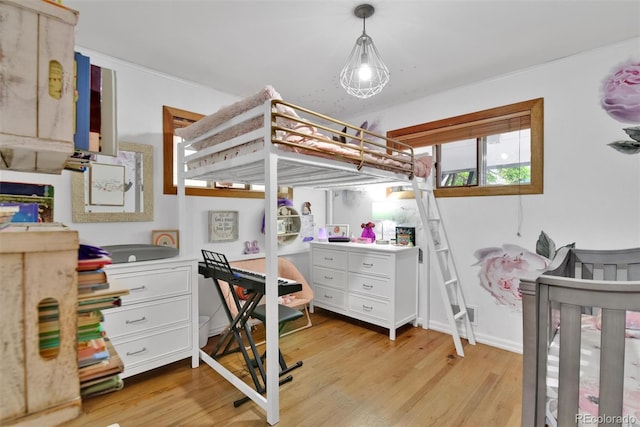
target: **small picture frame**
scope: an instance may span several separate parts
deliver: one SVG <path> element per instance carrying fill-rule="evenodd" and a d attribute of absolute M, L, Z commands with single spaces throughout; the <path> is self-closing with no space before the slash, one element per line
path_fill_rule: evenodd
<path fill-rule="evenodd" d="M 401 245 L 406 245 L 415 246 L 416 243 L 415 238 L 415 227 L 402 227 L 398 226 L 396 229 L 396 244 Z"/>
<path fill-rule="evenodd" d="M 326 229 L 328 237 L 349 237 L 349 224 L 326 224 Z"/>
<path fill-rule="evenodd" d="M 151 240 L 153 245 L 160 246 L 164 246 L 176 248 L 179 248 L 179 230 L 152 230 L 151 234 L 152 234 Z"/>
<path fill-rule="evenodd" d="M 208 211 L 209 235 L 209 242 L 230 242 L 238 239 L 238 211 Z"/>

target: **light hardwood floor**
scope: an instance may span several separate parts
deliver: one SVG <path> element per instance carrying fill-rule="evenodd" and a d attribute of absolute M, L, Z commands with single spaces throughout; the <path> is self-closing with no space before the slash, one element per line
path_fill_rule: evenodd
<path fill-rule="evenodd" d="M 281 338 L 281 347 L 288 363 L 303 360 L 303 366 L 293 371 L 293 381 L 280 387 L 280 426 L 519 426 L 521 413 L 522 355 L 480 344 L 472 346 L 465 343 L 465 358 L 457 357 L 451 336 L 433 331 L 407 326 L 400 329 L 395 342 L 389 340 L 387 330 L 348 320 L 319 309 L 312 316 L 314 327 Z M 243 395 L 205 364 L 192 370 L 188 359 L 125 380 L 125 387 L 121 391 L 87 399 L 83 403 L 83 416 L 64 425 L 104 427 L 117 422 L 122 427 L 147 426 L 267 426 L 265 413 L 251 401 L 236 408 L 231 403 Z M 223 364 L 250 381 L 249 373 L 242 368 L 241 355 L 237 353 L 224 357 Z M 206 349 L 211 349 L 217 337 L 211 337 Z"/>

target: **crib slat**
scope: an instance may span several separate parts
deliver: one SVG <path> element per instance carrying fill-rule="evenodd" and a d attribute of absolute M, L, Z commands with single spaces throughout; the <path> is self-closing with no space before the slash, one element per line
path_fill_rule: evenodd
<path fill-rule="evenodd" d="M 561 304 L 560 309 L 560 323 L 561 327 L 560 336 L 559 369 L 558 410 L 558 426 L 573 426 L 577 425 L 577 419 L 579 395 L 580 357 L 581 333 L 581 307 L 576 305 L 568 304 Z"/>
<path fill-rule="evenodd" d="M 624 366 L 625 344 L 625 310 L 602 309 L 601 351 L 600 360 L 599 415 L 605 420 L 621 420 L 622 411 L 624 370 L 619 367 Z M 621 423 L 601 423 L 600 426 L 621 426 Z"/>

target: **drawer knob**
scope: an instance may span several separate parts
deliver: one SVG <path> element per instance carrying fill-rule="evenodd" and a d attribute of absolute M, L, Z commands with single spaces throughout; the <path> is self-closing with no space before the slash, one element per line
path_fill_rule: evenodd
<path fill-rule="evenodd" d="M 331 257 L 325 257 L 323 258 L 327 261 L 333 261 L 333 258 Z"/>
<path fill-rule="evenodd" d="M 325 274 L 324 278 L 328 280 L 333 280 L 333 277 L 331 276 L 326 276 Z"/>
<path fill-rule="evenodd" d="M 144 316 L 138 319 L 132 320 L 126 320 L 125 323 L 128 324 L 133 324 L 145 321 L 146 320 L 146 316 Z"/>
<path fill-rule="evenodd" d="M 366 263 L 362 262 L 364 263 L 362 264 L 364 268 L 371 268 L 373 267 L 373 263 Z"/>
<path fill-rule="evenodd" d="M 333 297 L 334 296 L 324 294 L 324 298 L 328 299 L 332 299 Z"/>
<path fill-rule="evenodd" d="M 370 284 L 363 283 L 362 286 L 365 289 L 369 290 L 373 289 L 373 285 L 368 285 Z"/>
<path fill-rule="evenodd" d="M 371 311 L 373 310 L 373 306 L 367 306 L 363 304 L 362 307 L 364 311 Z"/>
<path fill-rule="evenodd" d="M 133 288 L 130 288 L 130 291 L 141 291 L 146 290 L 146 285 L 141 285 L 141 286 Z"/>
<path fill-rule="evenodd" d="M 137 351 L 131 352 L 126 352 L 127 356 L 132 356 L 137 355 L 143 353 L 147 351 L 146 347 L 141 348 L 143 349 Z"/>

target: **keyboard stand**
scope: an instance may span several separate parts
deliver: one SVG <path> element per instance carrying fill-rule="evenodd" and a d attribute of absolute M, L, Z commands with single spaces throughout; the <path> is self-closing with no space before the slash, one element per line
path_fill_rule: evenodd
<path fill-rule="evenodd" d="M 232 353 L 240 351 L 253 381 L 256 391 L 261 394 L 266 393 L 266 373 L 263 360 L 265 355 L 260 355 L 252 335 L 251 328 L 248 322 L 251 317 L 264 321 L 266 320 L 265 306 L 258 305 L 264 294 L 264 286 L 248 289 L 248 298 L 242 305 L 235 291 L 234 285 L 242 286 L 241 282 L 234 280 L 229 266 L 224 255 L 202 250 L 206 267 L 205 277 L 211 277 L 223 305 L 224 310 L 230 323 L 228 328 L 209 355 L 214 359 Z M 279 349 L 280 376 L 288 375 L 279 381 L 280 385 L 292 381 L 293 377 L 286 374 L 303 365 L 301 360 L 291 366 L 287 366 L 283 356 Z M 286 322 L 303 315 L 300 311 L 279 304 L 279 317 L 280 331 Z M 238 314 L 234 317 L 226 302 L 225 294 L 219 280 L 225 280 Z M 251 399 L 246 396 L 233 402 L 235 408 Z M 243 330 L 249 345 L 247 349 L 242 337 Z M 229 269 L 228 274 L 215 274 L 221 272 L 225 273 L 225 269 Z M 236 346 L 232 347 L 235 342 Z"/>

